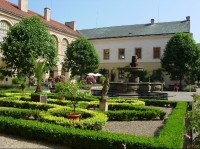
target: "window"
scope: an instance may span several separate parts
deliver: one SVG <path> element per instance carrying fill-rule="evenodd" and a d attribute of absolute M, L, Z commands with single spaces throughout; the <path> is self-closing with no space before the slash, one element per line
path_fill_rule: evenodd
<path fill-rule="evenodd" d="M 3 39 L 7 34 L 8 29 L 9 31 L 10 26 L 6 21 L 0 21 L 0 42 L 4 40 Z"/>
<path fill-rule="evenodd" d="M 139 60 L 140 59 L 142 58 L 141 51 L 142 53 L 142 49 L 140 48 L 135 48 L 135 54 Z"/>
<path fill-rule="evenodd" d="M 61 55 L 65 55 L 65 51 L 67 51 L 67 48 L 68 42 L 65 38 L 64 40 L 63 38 L 62 43 Z"/>
<path fill-rule="evenodd" d="M 105 59 L 109 59 L 110 57 L 110 50 L 108 49 L 104 49 L 103 58 Z"/>
<path fill-rule="evenodd" d="M 119 59 L 125 59 L 125 49 L 119 49 L 118 51 Z"/>
<path fill-rule="evenodd" d="M 160 59 L 160 47 L 154 47 L 153 50 L 153 58 L 156 59 Z"/>

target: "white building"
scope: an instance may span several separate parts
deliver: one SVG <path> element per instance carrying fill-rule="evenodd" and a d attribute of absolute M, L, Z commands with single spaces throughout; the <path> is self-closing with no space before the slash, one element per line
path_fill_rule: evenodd
<path fill-rule="evenodd" d="M 100 57 L 100 69 L 106 69 L 110 75 L 113 70 L 116 74 L 115 81 L 122 79 L 122 72 L 117 68 L 127 66 L 131 63 L 132 56 L 137 55 L 138 59 L 138 66 L 142 67 L 152 74 L 153 72 L 155 76 L 156 70 L 161 67 L 160 59 L 162 55 L 166 45 L 169 40 L 175 33 L 179 32 L 190 33 L 190 18 L 189 16 L 185 18 L 187 20 L 171 22 L 155 23 L 153 18 L 151 22 L 146 24 L 120 26 L 117 26 L 100 28 L 80 30 L 83 36 L 84 36 L 92 42 L 98 53 Z M 169 82 L 169 77 L 164 77 L 165 82 Z"/>

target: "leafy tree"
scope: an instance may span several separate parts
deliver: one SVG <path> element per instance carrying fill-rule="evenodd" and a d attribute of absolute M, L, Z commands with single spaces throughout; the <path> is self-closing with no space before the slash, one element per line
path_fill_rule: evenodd
<path fill-rule="evenodd" d="M 5 64 L 6 64 L 4 68 L 0 69 L 3 70 L 8 75 L 12 76 L 16 71 L 18 75 L 30 77 L 34 72 L 33 66 L 32 57 L 36 59 L 40 58 L 42 57 L 46 59 L 46 71 L 51 69 L 56 63 L 57 52 L 56 49 L 55 43 L 52 37 L 49 33 L 45 25 L 38 17 L 34 16 L 33 17 L 27 18 L 22 19 L 20 22 L 11 27 L 7 33 L 7 35 L 1 43 L 2 59 Z"/>
<path fill-rule="evenodd" d="M 200 51 L 192 38 L 190 34 L 181 33 L 177 33 L 171 38 L 167 44 L 163 55 L 161 59 L 161 64 L 162 66 L 168 73 L 171 77 L 172 79 L 176 79 L 180 81 L 180 88 L 182 85 L 182 81 L 186 76 L 190 76 L 192 72 L 193 72 L 198 68 L 199 68 L 200 55 Z"/>
<path fill-rule="evenodd" d="M 80 75 L 80 80 L 82 79 L 83 75 L 87 74 L 87 73 L 95 71 L 98 68 L 99 64 L 99 58 L 94 47 L 88 40 L 83 37 L 80 37 L 74 41 L 69 45 L 68 45 L 63 64 L 63 67 L 71 70 L 72 77 L 76 75 Z"/>

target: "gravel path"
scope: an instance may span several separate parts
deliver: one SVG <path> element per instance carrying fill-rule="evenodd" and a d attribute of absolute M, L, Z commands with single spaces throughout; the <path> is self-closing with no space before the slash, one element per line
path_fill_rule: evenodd
<path fill-rule="evenodd" d="M 144 136 L 153 137 L 158 135 L 159 130 L 163 127 L 165 120 L 153 120 L 149 121 L 115 121 L 108 121 L 104 129 L 106 131 L 119 133 L 128 134 L 139 136 Z M 160 108 L 167 112 L 166 117 L 168 117 L 170 113 L 171 115 L 172 109 L 173 108 L 162 108 L 164 107 Z"/>
<path fill-rule="evenodd" d="M 18 148 L 23 149 L 33 148 L 38 149 L 70 149 L 65 146 L 55 144 L 51 143 L 45 143 L 41 141 L 37 141 L 29 140 L 22 138 L 10 135 L 5 134 L 1 134 L 0 132 L 0 148 L 8 149 L 12 148 L 14 149 Z"/>

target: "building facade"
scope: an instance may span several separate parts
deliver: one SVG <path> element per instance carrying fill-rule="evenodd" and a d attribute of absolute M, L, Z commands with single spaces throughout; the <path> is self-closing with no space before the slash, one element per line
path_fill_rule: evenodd
<path fill-rule="evenodd" d="M 61 63 L 63 59 L 64 53 L 66 49 L 66 46 L 76 39 L 80 36 L 79 32 L 76 29 L 76 22 L 72 21 L 73 22 L 67 22 L 63 24 L 51 19 L 51 12 L 49 8 L 44 8 L 44 14 L 42 15 L 36 13 L 28 9 L 28 0 L 18 0 L 18 5 L 13 4 L 5 0 L 0 0 L 0 41 L 3 41 L 3 37 L 5 37 L 7 32 L 11 26 L 12 26 L 17 23 L 25 17 L 30 17 L 34 15 L 38 16 L 45 24 L 50 33 L 55 40 L 58 53 L 58 59 L 57 65 L 54 69 L 53 71 L 46 73 L 45 79 L 46 78 L 50 77 L 48 76 L 54 77 L 62 74 L 66 76 L 66 82 L 69 78 L 70 74 L 69 72 L 62 72 L 62 67 Z M 1 82 L 10 84 L 11 82 L 11 78 L 7 77 Z M 0 62 L 1 66 L 2 62 Z"/>
<path fill-rule="evenodd" d="M 158 69 L 161 68 L 160 58 L 161 58 L 164 51 L 166 45 L 169 40 L 175 33 L 179 32 L 190 33 L 190 17 L 186 17 L 186 20 L 180 21 L 159 23 L 155 23 L 153 18 L 151 22 L 147 24 L 133 25 L 119 26 L 100 28 L 81 30 L 82 35 L 89 39 L 93 44 L 97 52 L 100 57 L 100 69 L 105 69 L 111 78 L 111 76 L 114 71 L 115 76 L 114 80 L 117 81 L 124 79 L 123 73 L 120 68 L 127 66 L 129 66 L 132 58 L 132 56 L 136 55 L 138 59 L 138 65 L 143 68 L 151 75 L 155 74 Z M 166 82 L 170 82 L 170 77 L 164 76 L 163 80 Z"/>

